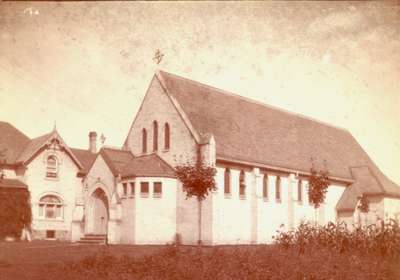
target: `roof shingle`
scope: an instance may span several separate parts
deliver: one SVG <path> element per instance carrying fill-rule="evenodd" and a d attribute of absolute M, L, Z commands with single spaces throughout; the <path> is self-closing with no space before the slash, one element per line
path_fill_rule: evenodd
<path fill-rule="evenodd" d="M 111 148 L 102 148 L 100 152 L 106 162 L 110 168 L 114 176 L 120 175 L 123 177 L 147 177 L 145 176 L 154 177 L 175 177 L 174 173 L 174 169 L 163 160 L 157 155 L 153 154 L 136 157 L 129 151 L 119 149 Z"/>
<path fill-rule="evenodd" d="M 308 173 L 311 167 L 311 157 L 318 168 L 326 161 L 328 170 L 333 177 L 345 179 L 353 179 L 350 167 L 367 166 L 371 175 L 367 178 L 376 178 L 381 187 L 379 191 L 400 197 L 400 187 L 386 177 L 378 168 L 348 131 L 298 114 L 293 113 L 230 93 L 181 77 L 160 70 L 157 75 L 167 94 L 177 101 L 193 127 L 200 136 L 210 133 L 214 135 L 216 143 L 217 159 L 228 158 L 295 170 Z"/>
<path fill-rule="evenodd" d="M 0 121 L 0 150 L 4 155 L 0 160 L 5 162 L 3 163 L 11 164 L 15 164 L 19 156 L 23 150 L 30 140 L 27 136 L 10 124 L 9 123 Z"/>

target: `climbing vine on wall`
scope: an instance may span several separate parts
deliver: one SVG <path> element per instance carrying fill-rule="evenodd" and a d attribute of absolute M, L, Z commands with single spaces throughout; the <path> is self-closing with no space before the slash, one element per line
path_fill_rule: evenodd
<path fill-rule="evenodd" d="M 175 174 L 180 181 L 182 182 L 183 188 L 188 198 L 194 196 L 200 201 L 204 200 L 211 190 L 216 190 L 216 185 L 215 180 L 216 170 L 214 167 L 208 166 L 201 162 L 196 162 L 198 163 L 192 164 L 188 163 L 183 165 L 175 166 Z"/>
<path fill-rule="evenodd" d="M 360 198 L 360 204 L 359 202 L 358 209 L 363 213 L 367 213 L 369 210 L 369 202 L 366 196 L 363 194 Z"/>
<path fill-rule="evenodd" d="M 329 172 L 325 169 L 326 170 L 317 171 L 314 166 L 310 169 L 310 170 L 311 175 L 310 175 L 308 192 L 309 200 L 314 206 L 314 208 L 317 208 L 324 202 L 326 193 L 328 189 L 329 183 Z"/>
<path fill-rule="evenodd" d="M 0 240 L 8 236 L 19 238 L 21 235 L 22 229 L 25 228 L 30 229 L 32 218 L 31 208 L 30 201 L 30 195 L 28 190 L 22 188 L 18 188 L 0 187 Z"/>

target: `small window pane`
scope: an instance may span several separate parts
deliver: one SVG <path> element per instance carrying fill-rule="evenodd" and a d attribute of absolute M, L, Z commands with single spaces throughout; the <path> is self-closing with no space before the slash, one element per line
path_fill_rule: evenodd
<path fill-rule="evenodd" d="M 42 217 L 44 216 L 44 206 L 45 205 L 41 204 L 39 206 L 39 216 Z"/>
<path fill-rule="evenodd" d="M 127 183 L 123 183 L 122 186 L 123 184 L 123 195 L 126 196 L 128 191 L 127 190 Z"/>
<path fill-rule="evenodd" d="M 141 182 L 141 194 L 143 194 L 147 195 L 149 192 L 149 183 L 147 182 Z"/>
<path fill-rule="evenodd" d="M 276 180 L 276 191 L 275 196 L 276 194 L 276 200 L 280 200 L 281 198 L 281 178 L 278 176 Z"/>
<path fill-rule="evenodd" d="M 245 194 L 245 187 L 246 189 L 245 180 L 245 174 L 243 170 L 240 172 L 239 179 L 239 194 L 240 196 L 244 196 Z"/>
<path fill-rule="evenodd" d="M 130 183 L 131 190 L 130 194 L 131 192 L 131 195 L 135 195 L 135 183 L 133 182 Z"/>
<path fill-rule="evenodd" d="M 263 177 L 263 197 L 264 199 L 268 198 L 268 176 L 266 173 Z"/>
<path fill-rule="evenodd" d="M 298 182 L 298 201 L 301 202 L 302 202 L 302 182 L 300 179 Z"/>
<path fill-rule="evenodd" d="M 49 218 L 51 218 L 49 219 L 55 218 L 55 205 L 46 205 L 46 216 L 44 217 Z"/>
<path fill-rule="evenodd" d="M 52 239 L 55 238 L 55 230 L 47 230 L 46 233 L 46 238 Z"/>
<path fill-rule="evenodd" d="M 230 194 L 230 170 L 228 167 L 226 170 L 225 168 L 224 177 L 224 193 L 226 194 Z"/>
<path fill-rule="evenodd" d="M 159 197 L 161 196 L 162 192 L 162 183 L 160 182 L 155 182 L 154 185 L 154 192 L 153 190 L 154 196 Z"/>
<path fill-rule="evenodd" d="M 62 216 L 61 209 L 61 205 L 57 205 L 56 207 L 55 216 L 57 218 L 61 218 Z"/>

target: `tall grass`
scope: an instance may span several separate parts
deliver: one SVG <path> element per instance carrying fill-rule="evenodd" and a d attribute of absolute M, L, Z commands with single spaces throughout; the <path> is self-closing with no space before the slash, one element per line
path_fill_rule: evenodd
<path fill-rule="evenodd" d="M 325 226 L 314 226 L 308 223 L 303 223 L 295 230 L 288 232 L 277 232 L 274 245 L 200 247 L 180 246 L 168 246 L 154 254 L 131 257 L 118 257 L 112 253 L 112 247 L 105 246 L 103 252 L 76 262 L 65 263 L 50 269 L 45 279 L 71 280 L 86 279 L 106 280 L 117 279 L 121 280 L 134 279 L 237 279 L 312 280 L 322 279 L 331 280 L 400 280 L 400 231 L 398 223 L 394 220 L 376 226 L 360 227 L 350 230 L 343 224 L 336 225 L 332 223 Z"/>
<path fill-rule="evenodd" d="M 376 224 L 372 224 L 368 226 L 360 226 L 349 229 L 345 223 L 337 224 L 329 223 L 325 226 L 315 226 L 309 223 L 302 223 L 296 230 L 287 232 L 278 231 L 276 236 L 274 237 L 275 243 L 285 248 L 293 247 L 297 249 L 299 254 L 303 254 L 307 250 L 312 250 L 320 248 L 324 248 L 341 253 L 361 254 L 383 258 L 398 258 L 400 255 L 400 227 L 397 221 L 393 220 L 389 220 L 389 222 L 383 222 Z"/>

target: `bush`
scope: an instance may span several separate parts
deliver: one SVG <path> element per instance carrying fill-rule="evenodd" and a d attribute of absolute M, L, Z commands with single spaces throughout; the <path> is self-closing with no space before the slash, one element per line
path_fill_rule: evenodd
<path fill-rule="evenodd" d="M 30 200 L 30 196 L 29 191 L 25 189 L 13 188 L 0 188 L 0 238 L 1 240 L 8 236 L 19 238 L 21 234 L 23 228 L 30 229 L 32 218 Z"/>

